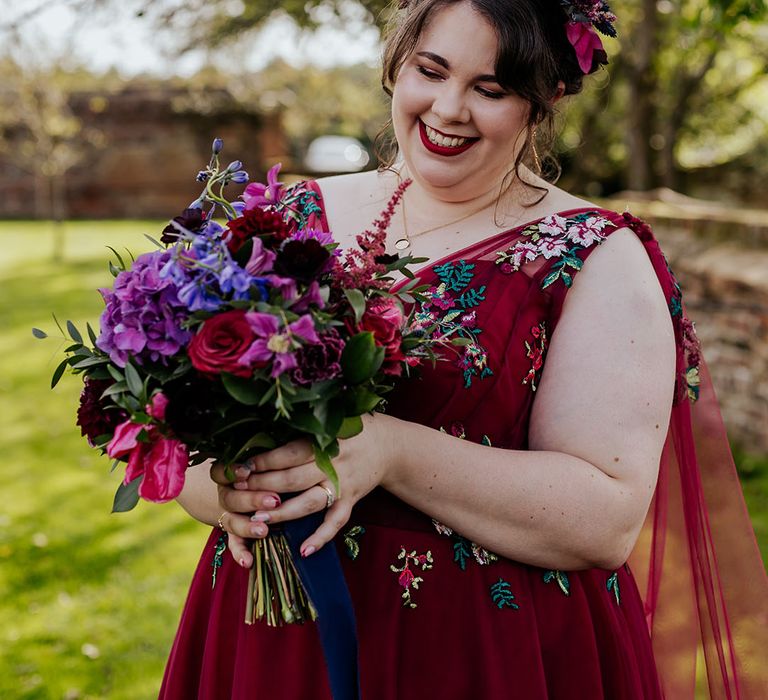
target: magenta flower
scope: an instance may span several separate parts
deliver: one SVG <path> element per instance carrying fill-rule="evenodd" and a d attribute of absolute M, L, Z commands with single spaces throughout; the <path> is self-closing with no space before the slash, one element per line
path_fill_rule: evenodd
<path fill-rule="evenodd" d="M 268 170 L 267 176 L 267 184 L 257 183 L 251 183 L 245 188 L 242 197 L 245 202 L 245 210 L 247 211 L 259 207 L 270 205 L 274 205 L 279 199 L 282 188 L 282 183 L 276 180 L 281 166 L 280 162 Z"/>
<path fill-rule="evenodd" d="M 257 338 L 240 358 L 239 363 L 247 367 L 265 367 L 271 360 L 273 364 L 271 375 L 273 379 L 286 371 L 297 367 L 296 350 L 301 347 L 302 342 L 318 343 L 319 341 L 311 316 L 305 315 L 292 323 L 282 327 L 278 318 L 270 314 L 257 312 L 248 312 L 246 318 Z"/>
<path fill-rule="evenodd" d="M 250 257 L 245 267 L 246 271 L 253 276 L 257 276 L 265 272 L 271 271 L 276 255 L 275 253 L 265 248 L 262 241 L 258 236 L 251 239 L 252 245 L 252 249 Z"/>

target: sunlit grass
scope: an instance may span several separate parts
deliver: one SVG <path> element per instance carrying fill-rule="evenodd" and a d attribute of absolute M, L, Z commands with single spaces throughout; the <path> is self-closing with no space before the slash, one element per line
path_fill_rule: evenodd
<path fill-rule="evenodd" d="M 191 576 L 207 531 L 172 504 L 161 506 L 142 504 L 130 514 L 110 515 L 110 508 L 121 470 L 109 474 L 110 461 L 89 449 L 73 424 L 81 380 L 67 375 L 53 392 L 48 387 L 51 372 L 61 358 L 62 341 L 33 339 L 30 330 L 33 325 L 58 334 L 50 312 L 83 326 L 87 320 L 95 324 L 103 304 L 96 289 L 111 283 L 106 263 L 111 254 L 106 245 L 138 254 L 152 248 L 142 233 L 158 234 L 158 223 L 133 222 L 92 222 L 67 225 L 62 263 L 53 263 L 52 234 L 47 224 L 3 222 L 0 226 L 0 448 L 3 460 L 0 478 L 0 635 L 0 698 L 90 698 L 139 699 L 154 698 Z"/>

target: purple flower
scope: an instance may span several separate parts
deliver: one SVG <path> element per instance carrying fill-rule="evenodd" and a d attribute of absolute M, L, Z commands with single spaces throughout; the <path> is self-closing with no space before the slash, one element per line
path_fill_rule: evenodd
<path fill-rule="evenodd" d="M 277 179 L 281 164 L 276 164 L 267 172 L 267 184 L 257 183 L 251 183 L 246 187 L 242 197 L 245 202 L 245 209 L 248 210 L 268 205 L 273 205 L 279 201 L 282 185 Z"/>
<path fill-rule="evenodd" d="M 246 318 L 257 338 L 241 357 L 239 363 L 247 367 L 264 367 L 269 361 L 273 362 L 271 376 L 275 378 L 286 371 L 297 367 L 296 350 L 301 347 L 301 341 L 312 343 L 319 342 L 311 316 L 305 315 L 293 322 L 281 328 L 281 321 L 276 317 L 268 313 L 248 312 Z"/>
<path fill-rule="evenodd" d="M 252 249 L 250 257 L 245 267 L 246 271 L 252 275 L 258 275 L 264 272 L 271 271 L 276 256 L 275 253 L 265 248 L 261 239 L 257 237 L 251 238 L 252 244 Z"/>
<path fill-rule="evenodd" d="M 172 250 L 151 252 L 138 257 L 130 270 L 121 272 L 116 278 L 113 289 L 100 289 L 106 307 L 100 318 L 100 334 L 95 345 L 106 353 L 117 366 L 124 367 L 129 357 L 135 357 L 137 362 L 152 361 L 165 361 L 167 357 L 174 355 L 190 341 L 192 335 L 181 327 L 188 315 L 187 307 L 180 300 L 177 287 L 172 279 L 161 275 L 161 271 L 172 258 Z"/>
<path fill-rule="evenodd" d="M 301 385 L 308 385 L 318 381 L 333 379 L 341 374 L 340 358 L 345 344 L 338 332 L 333 328 L 319 336 L 319 342 L 303 345 L 296 353 L 297 366 L 293 371 L 291 376 L 295 383 Z"/>

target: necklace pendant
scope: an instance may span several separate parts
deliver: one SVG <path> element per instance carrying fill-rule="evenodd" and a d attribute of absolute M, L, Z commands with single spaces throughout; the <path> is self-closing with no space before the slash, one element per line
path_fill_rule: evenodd
<path fill-rule="evenodd" d="M 411 245 L 409 240 L 406 238 L 401 238 L 396 240 L 394 244 L 395 248 L 400 251 L 408 249 Z"/>

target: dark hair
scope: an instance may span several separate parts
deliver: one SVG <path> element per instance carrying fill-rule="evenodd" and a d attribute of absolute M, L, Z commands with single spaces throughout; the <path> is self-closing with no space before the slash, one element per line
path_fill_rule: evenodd
<path fill-rule="evenodd" d="M 554 102 L 560 82 L 565 86 L 564 95 L 572 95 L 581 91 L 584 74 L 579 67 L 575 52 L 567 38 L 565 28 L 567 18 L 558 0 L 411 0 L 394 14 L 384 46 L 382 73 L 382 87 L 390 97 L 401 66 L 415 48 L 421 35 L 437 11 L 445 7 L 466 1 L 492 25 L 498 38 L 498 53 L 496 58 L 495 73 L 501 87 L 516 94 L 530 104 L 528 119 L 529 134 L 517 157 L 514 168 L 508 175 L 518 175 L 520 166 L 527 162 L 541 175 L 542 169 L 532 134 L 547 155 L 547 164 L 552 170 L 543 174 L 549 179 L 556 179 L 560 169 L 549 155 L 554 137 Z M 394 138 L 381 147 L 383 138 L 392 124 L 388 122 L 377 137 L 377 152 L 384 168 L 391 167 L 396 154 Z"/>

